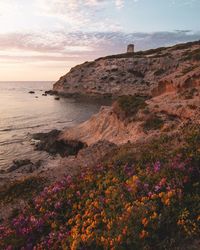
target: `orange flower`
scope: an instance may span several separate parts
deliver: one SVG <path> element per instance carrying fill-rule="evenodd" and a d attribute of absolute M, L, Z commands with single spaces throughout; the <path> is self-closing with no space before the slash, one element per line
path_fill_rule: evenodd
<path fill-rule="evenodd" d="M 158 216 L 158 215 L 155 211 L 151 216 L 150 218 L 152 219 L 156 219 Z"/>
<path fill-rule="evenodd" d="M 143 230 L 142 230 L 139 236 L 141 238 L 139 239 L 143 239 L 147 237 L 148 237 L 149 233 L 147 231 Z"/>
<path fill-rule="evenodd" d="M 148 221 L 147 218 L 143 218 L 142 221 L 143 226 L 146 227 L 148 225 Z"/>

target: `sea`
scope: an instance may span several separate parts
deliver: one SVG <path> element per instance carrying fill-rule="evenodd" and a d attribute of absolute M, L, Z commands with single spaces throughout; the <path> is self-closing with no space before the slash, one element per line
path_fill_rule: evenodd
<path fill-rule="evenodd" d="M 0 82 L 0 170 L 5 169 L 12 164 L 13 160 L 20 159 L 29 159 L 33 161 L 41 160 L 46 160 L 51 157 L 47 153 L 34 150 L 34 146 L 31 143 L 31 134 L 39 132 L 47 132 L 53 129 L 57 129 L 61 130 L 71 126 L 74 126 L 90 118 L 94 114 L 98 112 L 102 103 L 79 101 L 69 98 L 60 98 L 60 100 L 55 100 L 55 97 L 49 95 L 45 96 L 41 95 L 47 90 L 51 90 L 53 86 L 53 82 L 46 82 L 42 81 L 40 82 L 15 82 Z M 34 94 L 30 94 L 29 91 L 34 91 Z"/>

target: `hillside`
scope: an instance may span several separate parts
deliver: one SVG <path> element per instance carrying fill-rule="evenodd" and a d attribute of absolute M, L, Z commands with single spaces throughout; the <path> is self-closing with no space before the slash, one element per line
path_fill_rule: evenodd
<path fill-rule="evenodd" d="M 77 126 L 68 128 L 63 131 L 54 130 L 49 133 L 38 133 L 36 137 L 40 150 L 62 154 L 62 158 L 53 167 L 40 169 L 30 173 L 15 172 L 0 175 L 1 181 L 6 183 L 0 186 L 0 249 L 12 250 L 16 249 L 53 250 L 61 249 L 80 250 L 106 249 L 119 250 L 134 249 L 138 250 L 149 249 L 196 250 L 200 248 L 200 145 L 200 41 L 178 45 L 168 48 L 163 48 L 130 54 L 113 55 L 77 66 L 53 85 L 55 93 L 68 96 L 113 96 L 113 102 L 111 106 L 103 106 L 98 113 L 94 115 L 88 120 Z M 65 154 L 65 146 L 68 152 L 73 151 L 73 154 Z"/>
<path fill-rule="evenodd" d="M 133 53 L 128 53 L 104 57 L 91 62 L 86 62 L 71 69 L 70 72 L 60 78 L 54 85 L 53 90 L 66 95 L 102 95 L 115 96 L 131 94 L 131 95 L 138 94 L 142 95 L 155 96 L 166 92 L 199 85 L 200 65 L 200 41 L 176 45 L 172 47 L 154 49 L 150 50 Z"/>

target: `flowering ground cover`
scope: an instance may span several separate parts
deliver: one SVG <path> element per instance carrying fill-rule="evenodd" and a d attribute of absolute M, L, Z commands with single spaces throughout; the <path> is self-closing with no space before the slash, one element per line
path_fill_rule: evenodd
<path fill-rule="evenodd" d="M 0 249 L 28 249 L 42 250 L 47 249 L 85 249 L 89 250 L 100 249 L 184 249 L 183 244 L 192 244 L 200 236 L 200 130 L 195 128 L 189 135 L 180 150 L 176 150 L 168 155 L 160 144 L 160 151 L 153 156 L 151 150 L 146 153 L 146 159 L 143 154 L 132 158 L 123 156 L 123 160 L 109 161 L 101 163 L 94 168 L 81 168 L 79 174 L 75 176 L 64 176 L 63 180 L 45 188 L 40 194 L 30 201 L 29 207 L 20 212 L 7 222 L 0 224 Z M 159 143 L 156 148 L 159 151 Z"/>

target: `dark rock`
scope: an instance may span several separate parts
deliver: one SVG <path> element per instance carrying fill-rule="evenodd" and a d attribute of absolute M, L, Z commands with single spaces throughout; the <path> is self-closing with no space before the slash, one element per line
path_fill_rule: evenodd
<path fill-rule="evenodd" d="M 45 91 L 45 94 L 50 95 L 57 95 L 59 93 L 57 91 L 53 90 L 52 90 Z"/>
<path fill-rule="evenodd" d="M 77 155 L 78 151 L 87 146 L 86 144 L 80 141 L 76 140 L 61 140 L 60 141 L 59 136 L 61 132 L 58 130 L 53 130 L 48 133 L 38 133 L 33 135 L 33 139 L 37 140 L 41 140 L 40 141 L 36 146 L 36 150 L 43 150 L 53 155 L 59 154 L 63 157 L 66 157 L 70 155 Z"/>
<path fill-rule="evenodd" d="M 13 161 L 13 165 L 12 165 L 7 169 L 6 173 L 15 172 L 13 171 L 20 173 L 18 172 L 23 173 L 31 173 L 38 169 L 41 165 L 41 161 L 37 161 L 35 164 L 33 163 L 28 159 L 23 159 L 25 160 L 15 160 Z"/>
<path fill-rule="evenodd" d="M 32 135 L 32 137 L 34 140 L 38 140 L 42 141 L 47 140 L 53 140 L 57 139 L 61 132 L 60 130 L 55 129 L 53 130 L 49 131 L 51 132 L 43 133 L 36 133 Z"/>
<path fill-rule="evenodd" d="M 60 97 L 56 97 L 53 99 L 58 100 L 60 99 Z"/>
<path fill-rule="evenodd" d="M 29 91 L 29 94 L 34 94 L 36 92 L 34 91 Z"/>
<path fill-rule="evenodd" d="M 13 165 L 12 165 L 8 168 L 6 172 L 8 173 L 19 170 L 20 169 L 21 171 L 22 166 L 24 169 L 25 165 L 28 171 L 29 172 L 33 165 L 33 163 L 28 159 L 24 159 L 26 160 L 15 160 L 13 161 Z"/>
<path fill-rule="evenodd" d="M 47 96 L 47 94 L 45 93 L 43 93 L 42 96 Z"/>
<path fill-rule="evenodd" d="M 13 163 L 18 167 L 20 167 L 31 163 L 30 159 L 24 159 L 22 160 L 14 160 Z"/>

